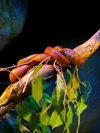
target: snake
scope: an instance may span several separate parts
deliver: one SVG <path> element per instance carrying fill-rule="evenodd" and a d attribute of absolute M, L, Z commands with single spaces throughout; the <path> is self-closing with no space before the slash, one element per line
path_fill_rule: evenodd
<path fill-rule="evenodd" d="M 68 67 L 68 66 L 73 64 L 79 66 L 83 65 L 85 62 L 84 58 L 81 57 L 81 56 L 71 49 L 67 48 L 64 48 L 60 46 L 56 46 L 54 47 L 48 46 L 44 51 L 44 53 L 37 54 L 33 54 L 21 59 L 17 62 L 18 67 L 15 68 L 11 70 L 10 75 L 9 73 L 9 78 L 12 83 L 14 83 L 18 81 L 18 78 L 16 77 L 20 77 L 19 78 L 23 76 L 27 71 L 36 65 L 43 61 L 46 62 L 45 58 L 46 59 L 48 59 L 46 58 L 51 57 L 49 60 L 49 62 L 51 62 L 55 60 L 64 67 Z"/>

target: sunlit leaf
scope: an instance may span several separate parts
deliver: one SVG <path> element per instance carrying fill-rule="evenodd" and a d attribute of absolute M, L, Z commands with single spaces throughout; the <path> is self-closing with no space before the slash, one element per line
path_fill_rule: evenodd
<path fill-rule="evenodd" d="M 34 128 L 36 129 L 31 133 L 41 133 L 41 131 L 39 127 L 38 128 Z"/>
<path fill-rule="evenodd" d="M 43 93 L 44 99 L 45 97 L 45 102 L 48 103 L 52 103 L 50 96 L 46 93 Z"/>
<path fill-rule="evenodd" d="M 42 122 L 43 125 L 47 126 L 51 125 L 50 122 L 50 117 L 47 115 L 46 117 Z"/>
<path fill-rule="evenodd" d="M 44 111 L 46 110 L 47 106 L 44 100 L 43 105 L 43 107 L 41 113 L 40 111 L 40 116 L 43 114 Z M 41 123 L 44 121 L 47 115 L 47 110 L 42 117 L 41 116 L 40 118 Z"/>
<path fill-rule="evenodd" d="M 57 85 L 56 89 L 57 95 L 57 102 L 58 102 L 61 95 L 62 88 L 63 90 L 65 88 L 63 80 L 59 74 L 57 74 Z"/>
<path fill-rule="evenodd" d="M 40 114 L 40 122 L 41 122 L 41 124 L 42 124 L 46 126 L 50 125 L 50 117 L 47 115 L 47 111 L 44 113 L 45 110 L 47 109 L 47 106 L 45 102 L 43 102 L 43 107 L 41 113 L 39 113 Z M 44 114 L 43 113 L 44 113 Z"/>
<path fill-rule="evenodd" d="M 64 131 L 68 128 L 70 128 L 68 127 L 72 124 L 73 118 L 73 112 L 71 106 L 70 106 L 68 111 L 67 114 L 67 121 L 65 126 Z"/>
<path fill-rule="evenodd" d="M 42 75 L 39 75 L 37 79 L 35 80 L 33 80 L 32 85 L 32 93 L 33 97 L 38 104 L 39 106 L 39 102 L 42 97 L 43 87 L 43 82 Z"/>
<path fill-rule="evenodd" d="M 61 119 L 60 114 L 58 114 L 58 113 L 55 109 L 51 115 L 50 121 L 52 126 L 52 129 L 54 129 L 54 128 L 59 126 L 63 124 L 62 120 Z"/>
<path fill-rule="evenodd" d="M 67 128 L 67 133 L 70 133 L 69 128 Z"/>
<path fill-rule="evenodd" d="M 35 71 L 34 70 L 32 77 L 33 75 L 33 81 L 38 71 L 42 68 L 42 64 L 40 64 L 36 66 Z"/>
<path fill-rule="evenodd" d="M 76 79 L 78 78 L 73 78 L 72 82 L 73 80 L 73 88 L 74 90 L 78 89 L 80 85 L 78 80 Z"/>
<path fill-rule="evenodd" d="M 76 88 L 80 86 L 76 85 L 73 86 L 73 82 L 69 82 L 67 85 L 68 93 L 69 91 L 69 96 L 72 100 L 75 99 L 78 95 L 79 89 L 74 89 L 74 86 Z M 67 97 L 67 102 L 71 102 L 70 101 Z"/>

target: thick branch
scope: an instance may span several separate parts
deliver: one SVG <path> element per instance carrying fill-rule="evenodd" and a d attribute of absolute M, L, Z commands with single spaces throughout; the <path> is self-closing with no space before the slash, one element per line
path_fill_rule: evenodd
<path fill-rule="evenodd" d="M 0 119 L 12 108 L 18 103 L 25 99 L 30 93 L 31 95 L 31 89 L 32 77 L 32 73 L 35 71 L 33 70 L 29 71 L 24 77 L 22 77 L 21 81 L 22 79 L 23 84 L 19 81 L 15 83 L 8 86 L 3 93 L 0 98 Z M 80 45 L 73 49 L 76 52 L 82 57 L 86 60 L 87 58 L 97 50 L 100 45 L 100 30 L 96 32 L 88 41 L 81 45 Z M 55 68 L 51 65 L 43 65 L 43 67 L 41 69 L 37 74 L 37 75 L 42 73 L 40 72 L 43 72 L 42 77 L 43 75 L 43 80 L 50 79 L 52 77 L 56 76 L 56 72 Z M 28 83 L 24 92 L 25 93 L 22 93 L 24 88 L 23 83 L 25 86 L 28 80 Z M 45 66 L 45 70 L 44 68 Z"/>

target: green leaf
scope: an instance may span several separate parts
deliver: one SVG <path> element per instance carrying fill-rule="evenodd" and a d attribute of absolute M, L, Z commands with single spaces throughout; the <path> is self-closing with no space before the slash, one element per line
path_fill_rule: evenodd
<path fill-rule="evenodd" d="M 32 85 L 32 95 L 35 100 L 38 104 L 39 106 L 39 102 L 42 97 L 43 87 L 43 82 L 42 75 L 39 75 L 37 79 L 35 80 L 33 80 Z"/>
<path fill-rule="evenodd" d="M 47 111 L 44 113 L 44 111 L 47 109 L 47 105 L 46 105 L 45 101 L 43 102 L 43 108 L 42 108 L 42 111 L 39 113 L 40 114 L 40 122 L 41 122 L 41 124 L 45 125 L 46 126 L 50 125 L 50 117 L 47 115 Z M 44 113 L 44 114 L 43 113 Z M 43 115 L 42 114 L 43 114 Z M 42 116 L 41 116 L 42 115 Z"/>
<path fill-rule="evenodd" d="M 64 131 L 68 128 L 70 128 L 68 127 L 72 124 L 73 118 L 73 112 L 71 106 L 70 106 L 68 111 L 67 114 L 67 121 L 65 126 Z"/>
<path fill-rule="evenodd" d="M 61 92 L 60 99 L 59 97 L 59 102 L 57 102 L 57 97 L 56 86 L 54 90 L 53 89 L 52 98 L 52 102 L 53 108 L 54 106 L 56 110 L 60 113 L 63 109 L 63 103 L 65 90 L 62 89 Z"/>
<path fill-rule="evenodd" d="M 52 129 L 54 129 L 54 128 L 59 126 L 63 124 L 62 119 L 61 121 L 60 113 L 58 116 L 58 112 L 55 110 L 54 110 L 51 115 L 50 121 L 52 126 Z"/>
<path fill-rule="evenodd" d="M 83 95 L 81 94 L 78 100 L 78 107 L 76 103 L 74 106 L 74 108 L 76 112 L 76 113 L 78 117 L 80 113 L 81 114 L 87 107 L 87 104 L 84 99 Z"/>
<path fill-rule="evenodd" d="M 20 131 L 22 132 L 22 128 L 21 121 L 21 117 L 18 115 L 17 114 L 16 121 L 17 125 Z"/>
<path fill-rule="evenodd" d="M 29 121 L 30 121 L 30 118 L 32 114 L 31 115 L 31 110 L 29 106 L 24 102 L 23 101 L 21 106 L 21 103 L 17 104 L 15 108 L 16 108 L 18 115 L 24 119 L 24 120 Z"/>
<path fill-rule="evenodd" d="M 65 110 L 63 109 L 60 113 L 61 118 L 64 123 Z"/>
<path fill-rule="evenodd" d="M 67 73 L 69 74 L 70 78 L 69 82 L 72 82 L 73 77 L 72 70 L 71 66 L 70 65 L 67 69 Z"/>
<path fill-rule="evenodd" d="M 43 93 L 44 99 L 45 97 L 45 102 L 48 103 L 52 103 L 50 96 L 46 93 Z"/>
<path fill-rule="evenodd" d="M 48 88 L 50 84 L 45 82 L 43 84 L 43 91 L 47 90 L 47 88 Z"/>
<path fill-rule="evenodd" d="M 51 131 L 48 132 L 47 128 L 45 128 L 47 127 L 41 124 L 37 124 L 41 127 L 42 133 L 49 133 Z"/>
<path fill-rule="evenodd" d="M 52 125 L 50 123 L 50 117 L 47 115 L 43 121 L 41 123 L 46 126 Z"/>
<path fill-rule="evenodd" d="M 87 100 L 91 91 L 92 91 L 92 86 L 91 88 L 90 82 L 86 81 L 82 82 L 83 85 L 82 90 L 83 96 L 85 101 L 87 102 Z"/>
<path fill-rule="evenodd" d="M 65 88 L 63 80 L 59 74 L 57 74 L 57 85 L 56 89 L 57 95 L 57 104 L 59 100 L 59 97 L 60 99 L 62 89 L 66 89 Z"/>
<path fill-rule="evenodd" d="M 43 107 L 41 112 L 40 113 L 40 117 L 44 111 L 46 110 L 47 106 L 44 100 L 43 103 Z M 47 115 L 47 112 L 45 112 L 43 116 L 39 118 L 41 119 L 40 120 L 41 122 L 44 121 Z"/>
<path fill-rule="evenodd" d="M 90 83 L 87 81 L 83 81 L 85 82 L 82 82 L 83 87 L 82 88 L 82 93 L 78 95 L 78 108 L 76 103 L 74 106 L 74 107 L 76 111 L 77 116 L 83 112 L 87 107 L 87 100 L 89 96 L 89 95 L 92 90 Z"/>
<path fill-rule="evenodd" d="M 29 102 L 33 109 L 37 111 L 40 111 L 40 108 L 36 101 L 34 99 L 32 95 L 29 97 Z"/>
<path fill-rule="evenodd" d="M 73 89 L 75 90 L 79 88 L 80 87 L 79 80 L 78 82 L 77 78 L 74 78 L 72 79 L 73 83 Z"/>
<path fill-rule="evenodd" d="M 42 68 L 42 64 L 40 64 L 36 66 L 35 71 L 34 70 L 32 77 L 33 75 L 33 81 L 35 77 L 36 76 L 38 71 Z"/>
<path fill-rule="evenodd" d="M 34 128 L 36 129 L 31 133 L 41 133 L 41 131 L 39 127 L 38 128 Z"/>
<path fill-rule="evenodd" d="M 56 88 L 55 88 L 52 93 L 52 103 L 54 107 L 57 106 L 57 101 L 56 92 Z"/>
<path fill-rule="evenodd" d="M 31 115 L 30 119 L 30 123 L 29 121 L 28 124 L 31 130 L 34 131 L 36 127 L 37 129 L 38 125 L 38 119 L 33 115 Z"/>

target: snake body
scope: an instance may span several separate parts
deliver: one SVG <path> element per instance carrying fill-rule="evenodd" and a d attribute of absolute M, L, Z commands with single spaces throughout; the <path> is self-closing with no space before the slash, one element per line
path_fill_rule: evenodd
<path fill-rule="evenodd" d="M 11 71 L 10 75 L 9 73 L 9 78 L 12 83 L 14 83 L 18 81 L 18 78 L 16 77 L 20 77 L 24 74 L 30 69 L 36 65 L 40 62 L 41 62 L 50 56 L 52 57 L 50 58 L 49 62 L 55 60 L 57 60 L 62 66 L 67 67 L 72 63 L 73 64 L 79 66 L 83 65 L 85 62 L 84 58 L 83 58 L 78 54 L 74 51 L 68 48 L 64 48 L 60 46 L 55 46 L 54 48 L 49 46 L 50 47 L 47 47 L 44 51 L 44 53 L 38 54 L 33 54 L 24 58 L 20 59 L 17 63 L 17 65 L 21 65 L 21 66 L 17 67 Z M 22 63 L 27 63 L 25 64 Z M 20 64 L 24 64 L 22 65 Z"/>

